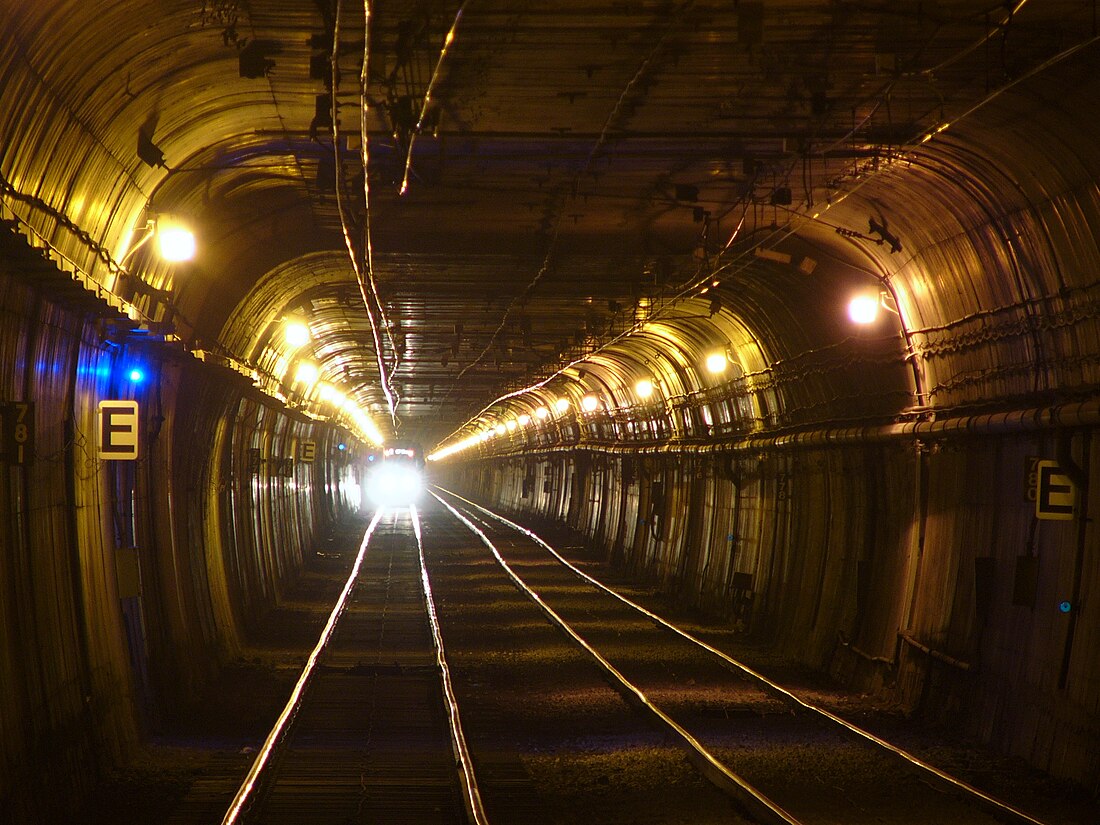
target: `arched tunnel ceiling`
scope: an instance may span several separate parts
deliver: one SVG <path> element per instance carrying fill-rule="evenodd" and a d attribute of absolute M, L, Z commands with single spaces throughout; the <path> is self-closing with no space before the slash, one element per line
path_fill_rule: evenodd
<path fill-rule="evenodd" d="M 2 8 L 0 163 L 8 206 L 89 270 L 103 266 L 88 241 L 121 257 L 133 230 L 152 214 L 183 215 L 195 226 L 201 248 L 196 262 L 171 272 L 140 254 L 147 282 L 176 291 L 173 321 L 192 342 L 214 343 L 251 364 L 275 363 L 263 349 L 279 319 L 295 313 L 308 319 L 322 370 L 385 420 L 374 341 L 344 237 L 360 250 L 367 220 L 374 282 L 389 323 L 381 358 L 398 393 L 401 433 L 434 444 L 494 398 L 540 379 L 622 333 L 655 307 L 706 288 L 778 360 L 843 338 L 833 324 L 807 321 L 814 289 L 786 289 L 782 278 L 820 279 L 821 301 L 834 301 L 837 277 L 896 277 L 903 320 L 926 326 L 945 324 L 1048 286 L 1010 278 L 1028 264 L 987 243 L 1018 209 L 1055 202 L 1097 173 L 1093 141 L 1077 122 L 1097 103 L 1096 7 L 1081 0 L 894 2 L 685 2 L 372 2 L 368 21 L 362 4 L 279 0 L 167 0 L 157 3 L 16 0 Z M 1038 235 L 1081 233 L 1063 227 L 1014 227 L 1015 238 L 1033 234 L 1044 276 L 1073 282 L 1064 265 L 1050 275 L 1055 243 Z M 358 84 L 365 52 L 370 58 L 365 95 Z M 788 265 L 756 252 L 788 249 Z M 363 189 L 363 157 L 369 170 L 369 210 Z"/>

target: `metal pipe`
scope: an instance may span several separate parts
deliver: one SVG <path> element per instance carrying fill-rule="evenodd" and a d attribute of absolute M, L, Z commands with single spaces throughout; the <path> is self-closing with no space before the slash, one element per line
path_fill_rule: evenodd
<path fill-rule="evenodd" d="M 936 418 L 934 412 L 923 413 L 920 419 L 887 424 L 799 430 L 768 435 L 753 435 L 738 439 L 716 440 L 705 443 L 607 443 L 593 442 L 556 445 L 529 451 L 517 450 L 484 457 L 489 458 L 583 450 L 622 455 L 650 455 L 692 453 L 750 452 L 779 449 L 808 449 L 833 446 L 917 439 L 937 440 L 958 437 L 989 436 L 1012 433 L 1045 431 L 1063 428 L 1100 426 L 1100 398 L 1046 407 L 988 413 L 959 415 L 949 418 Z"/>

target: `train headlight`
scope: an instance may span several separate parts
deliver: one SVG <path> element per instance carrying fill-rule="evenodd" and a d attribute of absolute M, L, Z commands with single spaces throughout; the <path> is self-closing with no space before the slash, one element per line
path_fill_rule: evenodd
<path fill-rule="evenodd" d="M 407 506 L 416 502 L 420 495 L 423 485 L 421 474 L 415 467 L 407 465 L 395 465 L 384 463 L 371 474 L 367 489 L 368 495 L 376 506 Z"/>

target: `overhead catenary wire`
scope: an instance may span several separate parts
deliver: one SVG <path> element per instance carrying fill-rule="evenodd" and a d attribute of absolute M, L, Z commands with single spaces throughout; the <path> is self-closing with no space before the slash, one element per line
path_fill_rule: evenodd
<path fill-rule="evenodd" d="M 444 62 L 455 39 L 458 27 L 469 0 L 464 1 L 457 12 L 451 27 L 446 35 L 443 46 L 423 98 L 421 109 L 415 128 L 410 132 L 406 153 L 403 176 L 399 191 L 400 196 L 407 193 L 412 161 L 414 144 L 417 136 L 422 130 L 432 101 L 431 96 L 437 82 L 441 75 Z"/>
<path fill-rule="evenodd" d="M 607 140 L 607 136 L 618 118 L 631 91 L 635 88 L 658 54 L 663 50 L 672 31 L 680 22 L 680 16 L 674 16 L 656 43 L 643 60 L 623 89 L 607 117 L 583 165 L 575 174 L 570 189 L 575 193 L 581 179 L 591 168 L 594 161 Z M 516 306 L 528 297 L 551 269 L 553 258 L 556 252 L 564 215 L 562 209 L 557 208 L 553 228 L 541 263 L 532 280 L 507 304 L 499 323 L 481 352 L 466 366 L 459 373 L 452 388 L 440 403 L 444 403 L 464 376 L 481 362 L 490 351 L 504 329 Z"/>
<path fill-rule="evenodd" d="M 335 13 L 330 63 L 332 75 L 331 112 L 334 160 L 337 171 L 336 194 L 342 232 L 370 326 L 381 387 L 394 428 L 399 429 L 397 410 L 398 400 L 392 386 L 391 371 L 387 368 L 381 330 L 385 330 L 395 360 L 393 371 L 399 366 L 399 353 L 392 336 L 391 327 L 374 280 L 370 225 L 368 104 L 370 21 L 370 0 L 364 0 L 364 41 L 359 93 L 360 98 L 361 160 L 363 171 L 364 206 L 359 249 L 352 235 L 352 227 L 342 193 L 343 176 L 339 172 L 342 166 L 337 97 L 337 85 L 339 74 L 340 26 L 342 3 L 338 0 Z"/>

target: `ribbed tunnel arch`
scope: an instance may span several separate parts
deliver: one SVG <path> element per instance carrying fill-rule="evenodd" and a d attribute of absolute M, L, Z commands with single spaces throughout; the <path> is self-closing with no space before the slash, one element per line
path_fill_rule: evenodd
<path fill-rule="evenodd" d="M 389 3 L 15 0 L 0 8 L 0 351 L 7 369 L 0 378 L 0 705 L 0 802 L 33 819 L 36 787 L 72 788 L 58 804 L 66 816 L 239 653 L 331 529 L 362 509 L 367 460 L 382 441 L 423 446 L 432 482 L 570 532 L 580 546 L 686 606 L 701 608 L 741 633 L 932 725 L 947 723 L 1058 778 L 1097 787 L 1100 714 L 1098 499 L 1100 371 L 1100 43 L 1093 0 L 1019 0 L 1013 3 L 656 2 L 589 4 L 579 0 Z M 136 402 L 137 457 L 120 463 L 97 453 L 101 402 Z M 195 259 L 169 263 L 157 256 L 155 238 L 173 220 L 195 232 Z M 1073 493 L 1054 512 L 1042 512 L 1041 464 Z M 854 324 L 848 302 L 868 295 L 875 320 Z M 14 444 L 15 414 L 31 416 L 33 441 Z M 285 327 L 300 321 L 309 336 L 290 343 Z"/>

